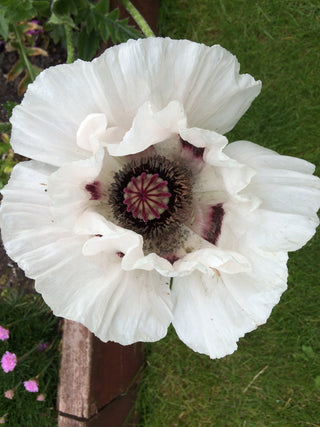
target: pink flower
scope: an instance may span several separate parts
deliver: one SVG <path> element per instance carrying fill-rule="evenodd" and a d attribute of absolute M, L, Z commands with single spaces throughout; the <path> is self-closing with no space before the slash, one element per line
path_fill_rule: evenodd
<path fill-rule="evenodd" d="M 1 326 L 0 327 L 0 340 L 5 341 L 3 340 L 9 339 L 10 330 L 9 332 L 9 330 L 4 328 Z"/>
<path fill-rule="evenodd" d="M 24 386 L 27 391 L 32 392 L 38 392 L 39 390 L 38 386 L 38 382 L 35 380 L 27 380 L 29 381 L 24 381 Z"/>
<path fill-rule="evenodd" d="M 7 414 L 5 414 L 1 417 L 0 418 L 0 424 L 4 424 L 5 422 L 5 418 Z"/>
<path fill-rule="evenodd" d="M 14 389 L 10 389 L 6 391 L 5 391 L 4 395 L 6 398 L 11 400 L 14 396 Z"/>
<path fill-rule="evenodd" d="M 38 349 L 41 353 L 42 352 L 46 349 L 47 349 L 50 343 L 49 342 L 45 342 L 43 343 L 39 343 L 38 345 Z"/>
<path fill-rule="evenodd" d="M 7 373 L 14 370 L 15 367 L 17 363 L 17 358 L 15 354 L 8 351 L 6 351 L 2 357 L 1 360 L 1 365 L 4 372 Z"/>
<path fill-rule="evenodd" d="M 45 399 L 45 395 L 44 394 L 40 394 L 38 395 L 36 400 L 39 401 L 44 401 Z"/>

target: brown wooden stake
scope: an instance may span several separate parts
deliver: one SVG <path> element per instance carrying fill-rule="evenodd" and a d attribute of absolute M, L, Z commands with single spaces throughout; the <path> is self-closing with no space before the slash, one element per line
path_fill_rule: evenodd
<path fill-rule="evenodd" d="M 88 427 L 133 425 L 134 419 L 134 405 L 138 383 L 144 359 L 142 343 L 126 346 L 122 346 L 113 342 L 103 343 L 81 324 L 65 319 L 62 346 L 62 355 L 60 371 L 60 380 L 58 396 L 59 418 L 59 427 Z"/>

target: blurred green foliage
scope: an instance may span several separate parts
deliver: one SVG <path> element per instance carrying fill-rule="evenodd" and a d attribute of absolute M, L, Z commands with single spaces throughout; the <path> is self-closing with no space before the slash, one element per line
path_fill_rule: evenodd
<path fill-rule="evenodd" d="M 86 60 L 91 60 L 100 46 L 101 41 L 106 43 L 110 41 L 114 44 L 128 40 L 130 38 L 137 39 L 143 35 L 133 27 L 128 25 L 128 19 L 120 19 L 119 9 L 110 10 L 109 0 L 101 0 L 97 2 L 92 0 L 22 0 L 18 2 L 15 0 L 1 0 L 0 5 L 0 34 L 5 42 L 9 40 L 11 33 L 15 33 L 16 29 L 19 28 L 18 23 L 27 22 L 35 18 L 40 21 L 46 33 L 48 33 L 55 43 L 62 43 L 67 49 L 68 45 L 68 32 L 70 31 L 72 35 L 72 43 L 76 53 L 76 57 Z"/>

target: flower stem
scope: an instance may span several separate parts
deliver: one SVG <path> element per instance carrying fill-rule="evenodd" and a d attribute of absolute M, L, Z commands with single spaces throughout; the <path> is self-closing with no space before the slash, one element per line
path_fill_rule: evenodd
<path fill-rule="evenodd" d="M 53 360 L 50 360 L 45 366 L 34 378 L 37 380 L 38 380 L 40 376 L 44 374 L 48 367 L 52 364 L 53 364 Z"/>
<path fill-rule="evenodd" d="M 155 35 L 150 27 L 146 21 L 140 13 L 135 7 L 130 0 L 120 0 L 120 2 L 126 9 L 138 25 L 143 33 L 146 37 L 155 37 Z"/>
<path fill-rule="evenodd" d="M 27 70 L 28 75 L 32 83 L 35 80 L 36 74 L 32 67 L 30 62 L 27 57 L 25 49 L 22 42 L 20 34 L 18 30 L 17 25 L 13 24 L 13 28 L 17 43 L 18 43 L 19 47 L 19 52 L 22 60 Z"/>
<path fill-rule="evenodd" d="M 65 24 L 64 27 L 66 35 L 67 47 L 67 58 L 66 63 L 69 63 L 67 64 L 74 62 L 74 51 L 73 36 L 72 29 L 69 25 Z"/>
<path fill-rule="evenodd" d="M 28 356 L 36 350 L 38 349 L 38 344 L 35 346 L 30 350 L 26 353 L 20 357 L 18 358 L 18 362 L 20 363 L 25 360 Z"/>

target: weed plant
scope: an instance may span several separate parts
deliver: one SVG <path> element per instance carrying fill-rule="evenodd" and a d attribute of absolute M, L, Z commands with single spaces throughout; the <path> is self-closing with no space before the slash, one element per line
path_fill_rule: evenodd
<path fill-rule="evenodd" d="M 300 251 L 290 254 L 288 287 L 267 323 L 240 340 L 238 349 L 234 354 L 219 360 L 211 360 L 206 356 L 195 353 L 180 342 L 172 328 L 162 341 L 147 346 L 147 365 L 141 386 L 138 404 L 141 426 L 154 427 L 170 426 L 267 427 L 320 426 L 320 367 L 319 266 L 320 238 L 318 234 Z M 320 161 L 319 129 L 320 111 L 319 71 L 320 67 L 319 43 L 320 15 L 319 2 L 310 0 L 261 0 L 253 2 L 245 0 L 163 0 L 161 8 L 160 34 L 173 38 L 185 38 L 210 45 L 219 43 L 236 55 L 241 65 L 241 72 L 247 72 L 263 82 L 262 92 L 242 119 L 228 135 L 229 141 L 246 139 L 275 150 L 282 154 L 300 157 L 319 165 Z"/>

